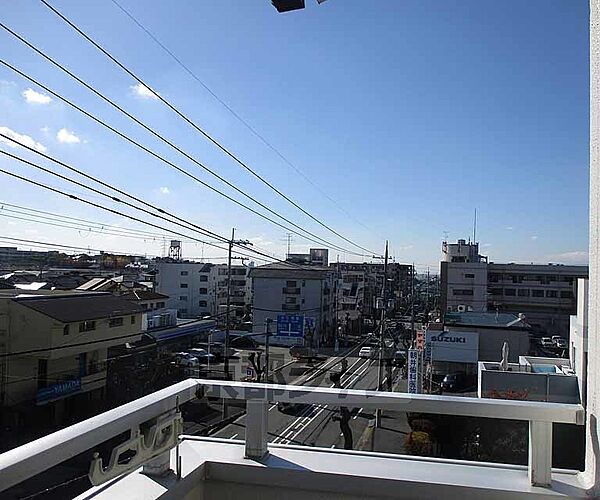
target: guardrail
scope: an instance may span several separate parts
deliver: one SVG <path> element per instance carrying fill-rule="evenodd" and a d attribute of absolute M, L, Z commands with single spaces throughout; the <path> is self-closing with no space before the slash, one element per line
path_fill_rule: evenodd
<path fill-rule="evenodd" d="M 246 457 L 261 458 L 267 453 L 267 428 L 268 402 L 287 402 L 382 409 L 391 409 L 403 411 L 520 420 L 529 421 L 529 453 L 528 468 L 531 485 L 549 485 L 551 481 L 552 449 L 552 423 L 584 424 L 584 410 L 580 404 L 569 404 L 414 394 L 334 388 L 191 379 L 184 381 L 9 451 L 0 455 L 0 492 L 100 444 L 127 430 L 139 429 L 140 424 L 152 421 L 164 422 L 165 415 L 174 415 L 178 405 L 200 397 L 214 397 L 247 401 L 246 432 Z M 158 454 L 168 458 L 169 454 L 163 447 L 155 455 L 147 454 L 143 459 L 156 462 Z M 128 471 L 139 467 L 140 463 L 133 461 Z"/>

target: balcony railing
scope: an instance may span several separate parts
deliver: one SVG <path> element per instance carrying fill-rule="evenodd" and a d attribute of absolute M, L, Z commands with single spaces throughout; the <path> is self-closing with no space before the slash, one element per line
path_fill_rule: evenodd
<path fill-rule="evenodd" d="M 283 287 L 283 294 L 295 295 L 299 295 L 301 293 L 301 289 L 298 287 Z"/>
<path fill-rule="evenodd" d="M 189 379 L 9 451 L 0 455 L 0 492 L 98 445 L 126 431 L 131 431 L 131 438 L 113 451 L 114 457 L 133 449 L 136 454 L 124 465 L 113 459 L 110 466 L 105 469 L 97 457 L 89 470 L 92 484 L 98 484 L 144 466 L 144 472 L 153 473 L 166 463 L 168 468 L 171 448 L 176 447 L 181 433 L 181 421 L 177 406 L 197 398 L 212 397 L 246 401 L 245 457 L 260 459 L 268 453 L 267 437 L 268 403 L 296 403 L 356 407 L 368 409 L 402 409 L 408 412 L 417 412 L 529 421 L 529 453 L 528 466 L 529 478 L 532 485 L 550 485 L 552 478 L 552 423 L 584 424 L 584 411 L 582 405 L 461 397 L 441 396 L 317 387 Z M 140 425 L 155 422 L 151 429 L 141 433 Z"/>

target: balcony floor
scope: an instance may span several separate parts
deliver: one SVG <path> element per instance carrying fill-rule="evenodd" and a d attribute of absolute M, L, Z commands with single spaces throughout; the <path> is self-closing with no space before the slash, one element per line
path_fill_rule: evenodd
<path fill-rule="evenodd" d="M 77 498 L 98 500 L 119 498 L 136 499 L 183 498 L 213 499 L 224 498 L 305 500 L 309 498 L 330 499 L 389 498 L 457 498 L 464 499 L 585 498 L 585 491 L 581 488 L 577 473 L 565 471 L 554 471 L 552 488 L 532 487 L 529 483 L 526 467 L 477 463 L 469 466 L 462 462 L 375 453 L 282 445 L 269 445 L 269 454 L 264 460 L 257 461 L 244 458 L 244 443 L 240 441 L 192 437 L 186 437 L 180 447 L 182 462 L 182 479 L 178 482 L 173 474 L 161 479 L 146 477 L 140 470 L 89 490 Z M 171 461 L 174 470 L 176 451 L 172 450 Z"/>

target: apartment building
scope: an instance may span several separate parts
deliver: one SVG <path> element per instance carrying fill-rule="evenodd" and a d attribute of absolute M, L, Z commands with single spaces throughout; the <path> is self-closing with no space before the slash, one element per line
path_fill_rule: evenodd
<path fill-rule="evenodd" d="M 313 345 L 320 345 L 333 339 L 333 330 L 334 305 L 333 296 L 333 273 L 331 268 L 318 266 L 300 267 L 290 263 L 283 262 L 254 267 L 250 272 L 253 288 L 253 333 L 261 333 L 265 331 L 266 320 L 270 319 L 273 324 L 271 333 L 277 334 L 271 342 L 284 345 L 296 344 L 305 338 L 304 334 L 309 333 Z M 303 335 L 299 336 L 290 333 L 281 329 L 277 319 L 288 317 L 300 324 Z"/>
<path fill-rule="evenodd" d="M 17 290 L 2 290 L 0 294 L 0 405 L 4 408 L 2 415 L 7 425 L 20 425 L 35 415 L 40 421 L 40 415 L 57 424 L 70 415 L 87 412 L 103 399 L 106 383 L 107 351 L 110 347 L 139 340 L 141 336 L 142 308 L 138 305 L 108 293 L 86 292 L 38 291 L 33 294 L 27 294 Z"/>
<path fill-rule="evenodd" d="M 379 263 L 336 263 L 330 265 L 335 277 L 336 307 L 338 322 L 344 333 L 358 333 L 360 329 L 360 318 L 372 318 L 376 311 L 376 299 L 382 295 L 384 276 L 384 265 Z M 401 311 L 403 305 L 408 302 L 411 291 L 411 279 L 413 272 L 411 265 L 396 263 L 388 263 L 388 298 L 394 299 L 394 306 L 397 311 Z"/>
<path fill-rule="evenodd" d="M 160 259 L 154 263 L 155 277 L 155 291 L 168 296 L 166 303 L 167 309 L 176 309 L 179 318 L 196 318 L 206 316 L 217 316 L 225 312 L 227 299 L 227 286 L 228 270 L 226 264 L 214 264 L 182 260 Z M 252 288 L 249 273 L 251 266 L 237 265 L 231 265 L 231 302 L 232 317 L 240 319 L 249 312 L 252 301 Z"/>
<path fill-rule="evenodd" d="M 492 311 L 525 314 L 526 320 L 536 331 L 568 336 L 571 315 L 576 313 L 577 279 L 588 277 L 588 266 L 582 266 L 555 264 L 525 264 L 488 262 L 487 257 L 479 255 L 479 244 L 460 240 L 455 244 L 442 243 L 442 258 L 440 271 L 441 281 L 441 311 L 468 311 L 479 312 Z"/>

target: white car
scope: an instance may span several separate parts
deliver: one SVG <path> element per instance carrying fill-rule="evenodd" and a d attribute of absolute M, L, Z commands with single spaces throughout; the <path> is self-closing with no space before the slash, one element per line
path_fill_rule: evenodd
<path fill-rule="evenodd" d="M 540 345 L 543 347 L 553 347 L 554 345 L 554 343 L 550 337 L 542 337 L 540 341 Z"/>
<path fill-rule="evenodd" d="M 365 346 L 360 349 L 359 353 L 359 357 L 362 358 L 369 358 L 373 357 L 375 352 L 374 348 L 373 348 L 369 346 Z"/>

